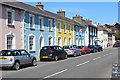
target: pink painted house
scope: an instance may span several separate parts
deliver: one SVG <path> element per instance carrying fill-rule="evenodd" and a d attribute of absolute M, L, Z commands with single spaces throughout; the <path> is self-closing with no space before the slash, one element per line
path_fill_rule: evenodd
<path fill-rule="evenodd" d="M 0 50 L 7 49 L 23 49 L 24 47 L 24 37 L 23 22 L 23 17 L 24 19 L 23 15 L 24 11 L 21 9 L 14 6 L 9 5 L 9 3 L 4 3 L 0 4 Z"/>

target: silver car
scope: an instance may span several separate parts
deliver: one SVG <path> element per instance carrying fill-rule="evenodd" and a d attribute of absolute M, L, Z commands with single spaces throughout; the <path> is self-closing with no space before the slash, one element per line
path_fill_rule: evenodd
<path fill-rule="evenodd" d="M 73 55 L 74 56 L 81 55 L 81 53 L 80 49 L 78 49 L 77 45 L 67 45 L 63 46 L 64 49 L 67 53 L 67 55 Z"/>
<path fill-rule="evenodd" d="M 22 49 L 18 49 L 20 50 L 2 50 L 0 53 L 0 67 L 10 67 L 16 70 L 19 70 L 22 65 L 30 64 L 34 66 L 38 65 L 37 64 L 37 61 L 35 57 L 34 56 L 29 54 L 26 50 Z"/>

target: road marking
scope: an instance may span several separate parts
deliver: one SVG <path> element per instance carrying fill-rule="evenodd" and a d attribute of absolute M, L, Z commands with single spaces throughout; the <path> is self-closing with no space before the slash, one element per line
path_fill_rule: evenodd
<path fill-rule="evenodd" d="M 68 70 L 69 69 L 65 69 L 61 71 L 48 76 L 47 76 L 43 78 L 48 78 L 59 74 L 64 72 Z"/>
<path fill-rule="evenodd" d="M 108 53 L 111 54 L 113 53 Z"/>
<path fill-rule="evenodd" d="M 76 65 L 76 67 L 83 65 L 90 62 L 91 61 L 86 61 L 86 62 Z"/>
<path fill-rule="evenodd" d="M 94 58 L 93 60 L 96 60 L 102 57 L 96 57 L 98 58 Z"/>
<path fill-rule="evenodd" d="M 105 56 L 107 55 L 102 55 Z"/>

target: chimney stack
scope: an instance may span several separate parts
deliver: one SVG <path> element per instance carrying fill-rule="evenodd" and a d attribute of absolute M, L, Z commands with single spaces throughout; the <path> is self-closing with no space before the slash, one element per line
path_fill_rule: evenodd
<path fill-rule="evenodd" d="M 86 19 L 87 22 L 91 24 L 92 24 L 92 20 Z"/>
<path fill-rule="evenodd" d="M 44 9 L 44 5 L 40 2 L 37 2 L 36 7 L 40 9 Z"/>
<path fill-rule="evenodd" d="M 57 13 L 59 15 L 65 17 L 65 11 L 62 10 L 58 10 Z"/>
<path fill-rule="evenodd" d="M 79 15 L 74 16 L 76 17 L 72 17 L 73 19 L 74 20 L 78 22 L 82 23 L 83 19 L 83 17 Z"/>

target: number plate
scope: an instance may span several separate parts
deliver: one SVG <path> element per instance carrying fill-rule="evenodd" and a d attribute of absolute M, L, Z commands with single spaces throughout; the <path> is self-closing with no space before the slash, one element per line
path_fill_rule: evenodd
<path fill-rule="evenodd" d="M 8 60 L 5 58 L 0 58 L 0 60 Z"/>
<path fill-rule="evenodd" d="M 48 56 L 44 56 L 41 58 L 48 58 Z"/>

